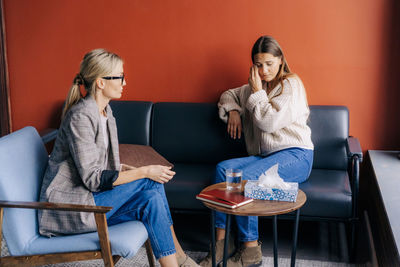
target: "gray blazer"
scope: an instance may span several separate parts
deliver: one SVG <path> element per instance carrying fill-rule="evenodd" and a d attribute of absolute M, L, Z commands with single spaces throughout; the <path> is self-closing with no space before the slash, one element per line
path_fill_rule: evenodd
<path fill-rule="evenodd" d="M 81 100 L 70 108 L 62 122 L 48 164 L 44 177 L 41 190 L 40 201 L 66 203 L 72 204 L 95 205 L 92 193 L 100 191 L 103 182 L 101 174 L 103 170 L 112 170 L 117 171 L 119 167 L 119 160 L 118 141 L 116 125 L 110 106 L 106 107 L 108 128 L 110 140 L 109 151 L 106 151 L 98 107 L 93 97 L 89 95 Z M 40 235 L 53 236 L 63 234 L 83 233 L 96 230 L 96 225 L 93 213 L 41 210 L 38 213 Z"/>

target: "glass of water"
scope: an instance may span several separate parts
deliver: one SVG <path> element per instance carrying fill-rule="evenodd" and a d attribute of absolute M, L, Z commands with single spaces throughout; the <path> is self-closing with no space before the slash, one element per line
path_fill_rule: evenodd
<path fill-rule="evenodd" d="M 241 183 L 242 179 L 242 170 L 238 169 L 228 169 L 225 171 L 226 177 L 226 188 L 227 190 L 238 191 L 242 191 L 242 187 Z"/>

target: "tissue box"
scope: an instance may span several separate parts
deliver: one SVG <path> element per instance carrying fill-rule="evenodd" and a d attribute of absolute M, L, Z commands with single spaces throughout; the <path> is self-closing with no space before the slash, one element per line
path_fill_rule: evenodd
<path fill-rule="evenodd" d="M 269 200 L 284 201 L 295 202 L 297 198 L 298 190 L 298 183 L 288 183 L 291 188 L 287 189 L 265 188 L 258 185 L 258 181 L 247 181 L 244 191 L 245 196 L 255 199 Z"/>

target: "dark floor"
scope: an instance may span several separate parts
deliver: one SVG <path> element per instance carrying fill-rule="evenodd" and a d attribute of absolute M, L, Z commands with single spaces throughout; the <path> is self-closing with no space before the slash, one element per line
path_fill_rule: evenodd
<path fill-rule="evenodd" d="M 349 256 L 347 248 L 346 229 L 344 223 L 300 221 L 299 226 L 297 253 L 296 255 L 298 259 L 334 262 L 349 262 Z M 210 238 L 210 219 L 208 215 L 173 213 L 176 234 L 181 243 L 182 247 L 186 250 L 199 251 L 207 251 L 209 247 Z M 278 219 L 278 253 L 279 257 L 290 258 L 292 246 L 293 220 Z M 259 225 L 260 240 L 262 241 L 262 250 L 264 256 L 273 256 L 272 241 L 272 220 L 267 218 L 260 218 Z M 368 260 L 367 245 L 361 233 L 359 239 L 355 262 L 363 264 Z"/>

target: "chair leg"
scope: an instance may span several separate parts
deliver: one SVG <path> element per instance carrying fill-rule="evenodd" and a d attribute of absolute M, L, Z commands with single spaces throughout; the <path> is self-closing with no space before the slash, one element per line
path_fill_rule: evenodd
<path fill-rule="evenodd" d="M 112 256 L 109 238 L 108 236 L 108 232 L 106 216 L 104 213 L 95 213 L 95 218 L 97 226 L 97 230 L 99 238 L 101 250 L 101 252 L 105 267 L 114 267 L 114 262 Z"/>
<path fill-rule="evenodd" d="M 145 246 L 148 259 L 149 263 L 149 266 L 151 267 L 155 267 L 155 261 L 153 255 L 152 247 L 151 246 L 150 241 L 148 238 L 145 243 Z"/>
<path fill-rule="evenodd" d="M 117 255 L 113 255 L 112 257 L 114 265 L 116 265 L 119 260 L 120 260 L 121 256 Z"/>
<path fill-rule="evenodd" d="M 2 241 L 2 231 L 3 215 L 3 208 L 0 208 L 0 247 L 1 249 Z"/>
<path fill-rule="evenodd" d="M 349 254 L 350 262 L 355 262 L 356 250 L 356 242 L 357 238 L 356 233 L 357 235 L 356 227 L 357 221 L 354 221 L 354 220 L 350 222 L 350 239 Z"/>

